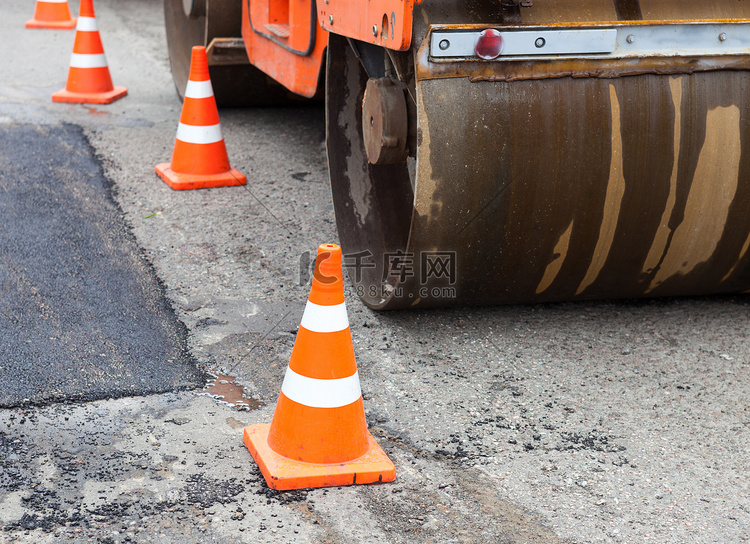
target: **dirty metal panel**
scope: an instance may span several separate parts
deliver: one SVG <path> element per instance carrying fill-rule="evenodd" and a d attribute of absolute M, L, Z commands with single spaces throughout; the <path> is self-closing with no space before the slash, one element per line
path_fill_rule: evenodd
<path fill-rule="evenodd" d="M 563 77 L 594 77 L 609 78 L 648 74 L 689 74 L 702 71 L 750 69 L 750 56 L 741 50 L 748 40 L 744 31 L 750 20 L 750 2 L 663 0 L 647 2 L 585 0 L 550 2 L 534 2 L 532 6 L 520 8 L 520 20 L 508 24 L 501 11 L 493 2 L 443 0 L 415 6 L 414 29 L 414 43 L 420 44 L 416 56 L 416 75 L 418 80 L 441 78 L 465 77 L 475 81 L 501 81 L 536 80 Z M 538 55 L 500 57 L 492 61 L 480 61 L 476 58 L 462 57 L 443 58 L 430 55 L 436 50 L 429 35 L 434 31 L 480 31 L 487 28 L 495 28 L 500 30 L 537 32 L 541 29 L 619 29 L 615 49 L 620 48 L 619 56 L 608 52 L 585 55 L 580 53 L 580 45 L 570 49 L 578 52 L 564 55 L 548 56 Z M 666 27 L 685 28 L 680 41 Z M 472 44 L 462 46 L 466 53 Z M 441 38 L 436 45 L 439 52 Z"/>
<path fill-rule="evenodd" d="M 747 55 L 750 50 L 750 22 L 736 22 L 716 24 L 701 23 L 652 25 L 644 24 L 609 27 L 570 28 L 564 29 L 545 27 L 531 29 L 527 27 L 509 28 L 498 28 L 503 45 L 502 50 L 496 60 L 548 60 L 563 56 L 610 58 L 626 58 L 695 56 Z M 475 45 L 482 31 L 487 27 L 458 29 L 435 26 L 430 35 L 430 60 L 466 58 L 479 60 L 475 51 Z"/>
<path fill-rule="evenodd" d="M 531 56 L 547 57 L 551 55 L 602 55 L 615 53 L 617 43 L 617 31 L 613 29 L 566 29 L 510 30 L 504 28 L 500 33 L 502 44 L 501 58 L 527 58 Z M 475 45 L 483 29 L 444 29 L 437 27 L 432 31 L 430 38 L 430 59 L 476 58 Z"/>

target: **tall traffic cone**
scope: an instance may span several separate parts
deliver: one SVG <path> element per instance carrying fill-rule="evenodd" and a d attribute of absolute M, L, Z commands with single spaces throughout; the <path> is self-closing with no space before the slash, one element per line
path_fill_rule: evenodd
<path fill-rule="evenodd" d="M 244 442 L 261 470 L 269 487 L 279 490 L 384 482 L 393 481 L 396 475 L 394 466 L 368 431 L 343 292 L 341 248 L 333 243 L 319 246 L 311 292 L 304 312 L 271 424 L 256 424 L 244 428 Z"/>
<path fill-rule="evenodd" d="M 69 70 L 66 87 L 52 94 L 52 102 L 108 104 L 126 95 L 128 90 L 124 87 L 117 87 L 113 86 L 95 16 L 93 4 L 93 0 L 81 0 L 75 40 Z"/>
<path fill-rule="evenodd" d="M 189 80 L 187 84 L 171 162 L 158 164 L 155 168 L 156 172 L 172 189 L 179 190 L 241 185 L 246 184 L 246 177 L 230 165 L 221 129 L 218 111 L 210 80 L 205 46 L 194 46 L 192 50 Z"/>
<path fill-rule="evenodd" d="M 76 25 L 76 19 L 71 17 L 71 15 L 67 0 L 37 0 L 33 18 L 29 20 L 25 23 L 25 27 L 36 29 L 42 28 L 55 29 L 73 29 Z"/>

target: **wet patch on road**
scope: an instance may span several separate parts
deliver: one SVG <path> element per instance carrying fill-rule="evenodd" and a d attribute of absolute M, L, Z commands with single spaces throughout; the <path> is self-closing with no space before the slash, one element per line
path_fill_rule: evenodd
<path fill-rule="evenodd" d="M 156 393 L 198 387 L 206 382 L 187 349 L 187 332 L 164 297 L 164 291 L 150 264 L 146 261 L 111 194 L 111 187 L 82 129 L 73 125 L 55 126 L 0 125 L 0 408 L 65 401 L 84 401 Z"/>
<path fill-rule="evenodd" d="M 221 403 L 244 410 L 256 409 L 266 404 L 263 402 L 247 396 L 245 392 L 244 387 L 239 384 L 235 383 L 236 378 L 217 373 L 212 373 L 213 379 L 209 381 L 205 388 L 197 394 L 202 395 L 209 396 Z"/>
<path fill-rule="evenodd" d="M 200 356 L 213 362 L 212 367 L 222 369 L 224 373 L 237 377 L 242 384 L 251 384 L 252 396 L 267 404 L 276 403 L 294 342 L 294 338 L 291 333 L 281 334 L 274 333 L 264 335 L 256 333 L 232 334 L 213 344 L 195 350 Z"/>

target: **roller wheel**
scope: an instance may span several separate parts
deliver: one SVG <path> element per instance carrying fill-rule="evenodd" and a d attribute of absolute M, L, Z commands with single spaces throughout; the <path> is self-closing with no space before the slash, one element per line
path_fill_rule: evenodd
<path fill-rule="evenodd" d="M 198 45 L 208 46 L 212 39 L 218 37 L 239 37 L 241 33 L 241 0 L 164 0 L 165 22 L 170 63 L 174 82 L 178 95 L 183 98 L 189 75 L 191 54 L 192 47 Z M 218 107 L 231 107 L 277 105 L 301 100 L 262 72 L 248 63 L 239 65 L 218 65 L 209 66 L 209 72 Z"/>
<path fill-rule="evenodd" d="M 388 91 L 394 85 L 388 84 L 373 88 L 376 79 L 369 76 L 349 42 L 345 39 L 332 34 L 329 39 L 326 77 L 327 147 L 333 199 L 339 235 L 349 266 L 348 271 L 358 294 L 367 305 L 377 310 L 404 303 L 399 298 L 402 277 L 399 273 L 408 263 L 404 262 L 412 216 L 413 201 L 412 176 L 409 165 L 414 160 L 399 152 L 385 164 L 372 164 L 376 152 L 368 151 L 365 139 L 366 130 L 379 124 L 369 112 L 363 125 L 363 103 L 366 111 L 369 103 L 364 100 L 369 81 L 368 95 Z M 371 72 L 380 72 L 382 67 L 367 66 Z M 370 110 L 378 110 L 377 105 Z M 400 104 L 398 111 L 403 112 Z"/>
<path fill-rule="evenodd" d="M 394 70 L 377 64 L 377 52 L 333 35 L 329 40 L 326 89 L 328 160 L 337 225 L 347 270 L 357 293 L 373 310 L 473 304 L 505 304 L 750 292 L 750 188 L 746 144 L 750 139 L 747 120 L 750 92 L 747 71 L 715 70 L 669 77 L 654 73 L 608 79 L 560 77 L 542 80 L 499 81 L 421 74 L 416 82 L 393 77 Z M 404 132 L 418 134 L 405 156 L 399 144 Z M 437 3 L 423 3 L 421 10 L 433 9 L 441 24 L 448 24 Z M 398 90 L 406 87 L 407 128 L 397 122 L 405 116 Z M 403 64 L 395 69 L 396 74 L 412 74 Z"/>

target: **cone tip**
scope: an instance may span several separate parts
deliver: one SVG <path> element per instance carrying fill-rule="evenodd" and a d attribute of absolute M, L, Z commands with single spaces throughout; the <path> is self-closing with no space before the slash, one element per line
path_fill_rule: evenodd
<path fill-rule="evenodd" d="M 341 277 L 342 273 L 342 252 L 340 246 L 331 243 L 319 245 L 318 249 L 316 263 L 316 272 L 319 270 L 323 272 Z"/>
<path fill-rule="evenodd" d="M 205 46 L 193 46 L 191 52 L 191 62 L 189 79 L 192 81 L 203 81 L 210 80 L 206 50 Z"/>
<path fill-rule="evenodd" d="M 313 278 L 312 287 L 309 299 L 313 303 L 327 305 L 344 303 L 342 260 L 342 253 L 341 248 L 336 244 L 329 243 L 325 244 L 321 244 L 318 249 Z"/>
<path fill-rule="evenodd" d="M 95 13 L 93 4 L 93 0 L 81 0 L 79 7 L 79 16 L 82 17 L 91 17 L 91 18 L 95 17 Z"/>
<path fill-rule="evenodd" d="M 341 249 L 339 245 L 332 243 L 324 243 L 326 244 L 321 244 L 318 248 L 318 255 L 322 252 L 341 252 Z"/>

